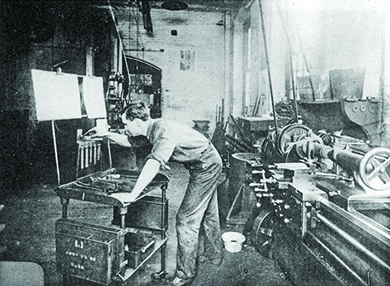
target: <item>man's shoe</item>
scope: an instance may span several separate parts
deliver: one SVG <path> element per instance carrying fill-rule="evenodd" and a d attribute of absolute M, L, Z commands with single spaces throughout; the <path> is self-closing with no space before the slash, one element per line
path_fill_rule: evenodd
<path fill-rule="evenodd" d="M 180 278 L 176 276 L 173 280 L 171 280 L 169 285 L 172 286 L 184 286 L 188 285 L 187 286 L 191 285 L 194 280 L 194 278 L 188 278 L 186 279 Z"/>

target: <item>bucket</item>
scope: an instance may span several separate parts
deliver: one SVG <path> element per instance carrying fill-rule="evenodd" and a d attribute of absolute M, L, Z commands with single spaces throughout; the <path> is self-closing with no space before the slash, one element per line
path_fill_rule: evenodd
<path fill-rule="evenodd" d="M 230 252 L 234 253 L 239 252 L 242 250 L 242 245 L 245 240 L 245 236 L 239 233 L 235 232 L 226 232 L 222 234 L 222 239 L 224 243 L 225 249 Z"/>

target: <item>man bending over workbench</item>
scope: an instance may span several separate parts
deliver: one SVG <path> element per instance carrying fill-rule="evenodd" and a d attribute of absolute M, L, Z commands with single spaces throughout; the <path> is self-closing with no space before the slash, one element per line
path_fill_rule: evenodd
<path fill-rule="evenodd" d="M 130 137 L 142 135 L 147 137 L 153 147 L 147 158 L 134 187 L 131 192 L 111 194 L 123 202 L 133 202 L 154 178 L 159 171 L 160 167 L 165 168 L 168 160 L 180 162 L 189 170 L 190 178 L 184 197 L 176 217 L 176 226 L 178 247 L 177 252 L 177 266 L 175 276 L 170 280 L 171 285 L 177 286 L 190 285 L 196 276 L 196 262 L 202 262 L 209 261 L 214 264 L 219 265 L 222 261 L 223 252 L 220 236 L 220 228 L 217 198 L 217 184 L 222 168 L 222 161 L 217 151 L 208 139 L 200 133 L 190 127 L 184 126 L 172 121 L 161 119 L 152 119 L 148 108 L 142 101 L 128 105 L 121 113 L 121 118 L 129 135 L 115 133 L 94 127 L 91 131 L 95 132 L 93 137 L 105 137 L 123 146 L 132 147 Z M 198 257 L 198 251 L 199 231 L 202 225 L 204 229 L 207 243 L 204 254 Z"/>

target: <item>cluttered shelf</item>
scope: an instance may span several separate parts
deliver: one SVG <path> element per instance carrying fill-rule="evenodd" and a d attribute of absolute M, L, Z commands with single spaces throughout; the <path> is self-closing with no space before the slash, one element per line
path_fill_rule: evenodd
<path fill-rule="evenodd" d="M 153 245 L 151 246 L 149 251 L 147 250 L 140 249 L 131 253 L 133 258 L 129 259 L 132 261 L 133 267 L 124 267 L 124 268 L 121 273 L 119 273 L 115 276 L 115 280 L 117 280 L 121 282 L 125 282 L 126 281 L 139 269 L 159 250 L 165 245 L 168 239 L 169 238 L 166 238 L 162 239 L 157 239 L 155 240 Z M 130 256 L 130 251 L 125 251 L 125 253 L 129 253 Z"/>
<path fill-rule="evenodd" d="M 123 207 L 130 205 L 130 203 L 125 203 L 109 195 L 119 191 L 128 192 L 133 188 L 137 179 L 139 172 L 112 168 L 105 171 L 91 174 L 81 178 L 73 182 L 59 186 L 55 191 L 61 198 L 68 199 L 72 199 L 116 206 Z M 138 200 L 144 197 L 153 190 L 160 188 L 169 183 L 169 179 L 164 175 L 159 173 L 141 194 L 137 199 Z"/>

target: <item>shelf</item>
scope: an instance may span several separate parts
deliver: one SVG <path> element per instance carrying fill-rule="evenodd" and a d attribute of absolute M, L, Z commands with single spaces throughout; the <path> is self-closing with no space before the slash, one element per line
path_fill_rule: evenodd
<path fill-rule="evenodd" d="M 123 274 L 117 274 L 117 277 L 116 275 L 115 280 L 122 282 L 124 282 L 126 281 L 143 265 L 159 250 L 163 247 L 163 245 L 167 242 L 168 238 L 164 238 L 166 239 L 158 240 L 157 240 L 154 246 L 154 248 L 152 252 L 135 268 L 126 268 L 126 267 L 122 270 Z"/>

